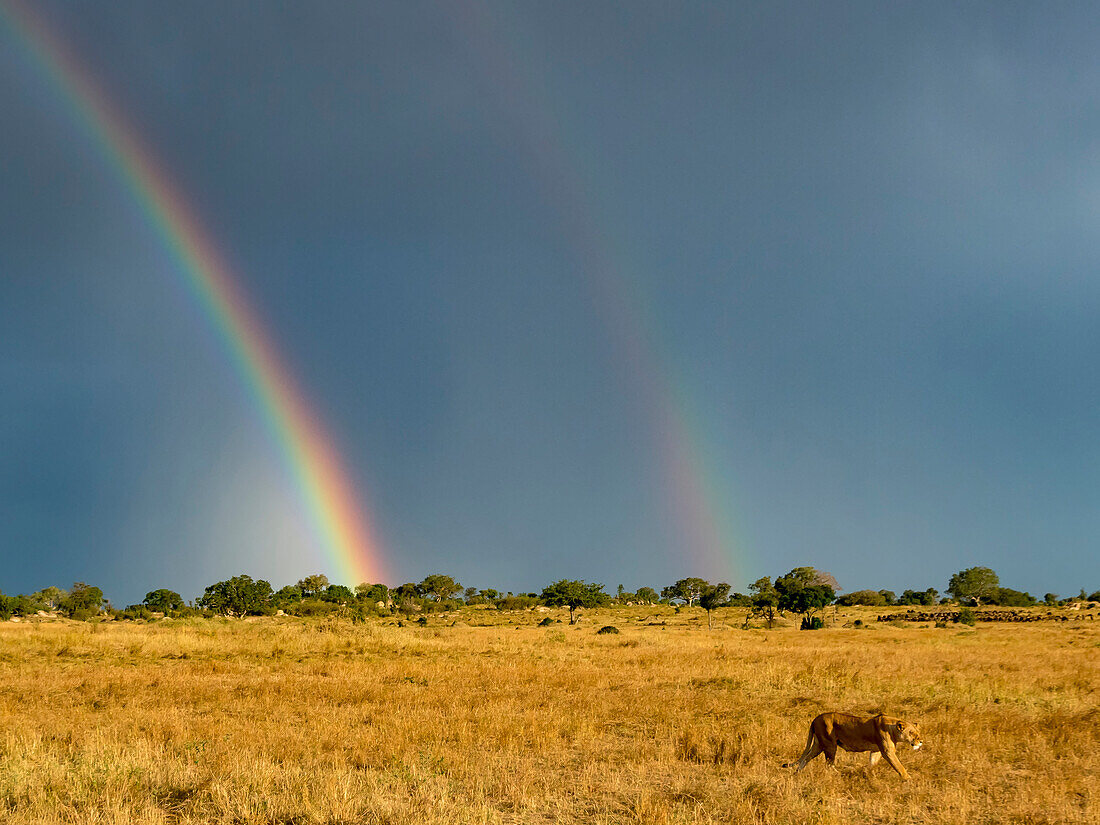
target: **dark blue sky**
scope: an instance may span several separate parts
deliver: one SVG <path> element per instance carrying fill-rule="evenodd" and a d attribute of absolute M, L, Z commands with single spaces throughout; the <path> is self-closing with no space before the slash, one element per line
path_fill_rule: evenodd
<path fill-rule="evenodd" d="M 473 586 L 531 591 L 560 576 L 656 588 L 689 574 L 730 581 L 735 588 L 805 563 L 833 572 L 846 589 L 944 587 L 952 572 L 978 563 L 996 569 L 1005 585 L 1041 593 L 1100 589 L 1100 278 L 1100 64 L 1094 59 L 1100 12 L 1093 5 L 903 4 L 290 4 L 130 1 L 32 4 L 131 123 L 224 251 L 289 366 L 340 447 L 383 540 L 394 584 L 444 571 Z M 124 183 L 8 24 L 0 27 L 0 583 L 5 594 L 88 580 L 123 605 L 160 586 L 194 597 L 209 583 L 243 571 L 280 585 L 325 568 L 273 445 L 205 319 L 184 296 L 170 257 Z M 674 502 L 687 484 L 667 464 L 670 444 L 711 504 L 692 515 Z"/>

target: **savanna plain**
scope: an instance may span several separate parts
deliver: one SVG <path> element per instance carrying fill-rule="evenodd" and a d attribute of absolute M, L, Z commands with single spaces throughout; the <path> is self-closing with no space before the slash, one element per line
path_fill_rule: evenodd
<path fill-rule="evenodd" d="M 469 609 L 403 627 L 390 618 L 357 623 L 332 618 L 79 623 L 59 620 L 0 625 L 0 821 L 7 823 L 234 823 L 256 825 L 363 823 L 894 823 L 1095 822 L 1100 816 L 1100 621 L 925 625 L 874 622 L 874 610 L 835 617 L 825 630 L 742 628 L 744 612 L 719 610 L 712 630 L 699 610 L 652 607 L 587 611 L 579 624 L 537 625 L 546 616 L 568 619 L 566 611 L 505 613 Z M 869 769 L 866 754 L 839 754 L 835 770 L 819 759 L 797 776 L 781 766 L 801 755 L 812 716 L 831 709 L 894 714 L 921 726 L 924 749 L 898 753 L 913 778 L 906 783 L 883 762 Z M 596 634 L 602 625 L 616 625 L 619 634 Z M 868 627 L 849 626 L 861 614 Z"/>

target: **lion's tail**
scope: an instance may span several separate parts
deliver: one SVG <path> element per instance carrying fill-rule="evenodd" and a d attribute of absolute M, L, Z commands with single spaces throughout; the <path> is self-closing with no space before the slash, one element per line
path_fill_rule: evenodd
<path fill-rule="evenodd" d="M 809 752 L 812 747 L 814 740 L 814 733 L 812 723 L 811 725 L 808 734 L 806 745 L 803 755 Z M 795 767 L 799 762 L 797 761 L 789 763 L 785 763 L 781 766 L 785 768 Z"/>

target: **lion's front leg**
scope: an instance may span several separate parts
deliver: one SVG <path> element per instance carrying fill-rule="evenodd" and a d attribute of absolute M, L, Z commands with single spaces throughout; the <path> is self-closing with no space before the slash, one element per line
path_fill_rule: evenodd
<path fill-rule="evenodd" d="M 874 767 L 881 758 L 882 754 L 878 751 L 871 751 L 869 755 L 869 763 L 871 767 Z"/>
<path fill-rule="evenodd" d="M 886 760 L 899 774 L 903 780 L 909 780 L 909 775 L 898 759 L 892 741 L 883 746 L 882 751 L 882 755 Z"/>

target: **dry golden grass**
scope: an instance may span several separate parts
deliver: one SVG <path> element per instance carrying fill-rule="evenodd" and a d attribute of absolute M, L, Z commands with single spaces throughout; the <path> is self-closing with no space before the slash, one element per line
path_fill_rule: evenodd
<path fill-rule="evenodd" d="M 634 822 L 638 823 L 1087 822 L 1100 815 L 1100 632 L 1095 623 L 849 629 L 744 631 L 732 611 L 710 632 L 699 612 L 652 609 L 601 611 L 577 626 L 535 627 L 542 613 L 501 616 L 472 610 L 420 627 L 289 620 L 78 624 L 61 622 L 0 625 L 0 821 L 7 823 L 423 823 Z M 818 759 L 796 778 L 780 766 L 801 754 L 810 718 L 825 709 L 889 712 L 920 724 L 926 748 L 900 756 L 914 778 L 906 784 L 884 764 L 868 770 L 865 756 L 842 754 L 834 771 Z M 620 635 L 595 635 L 608 622 L 621 628 Z"/>

